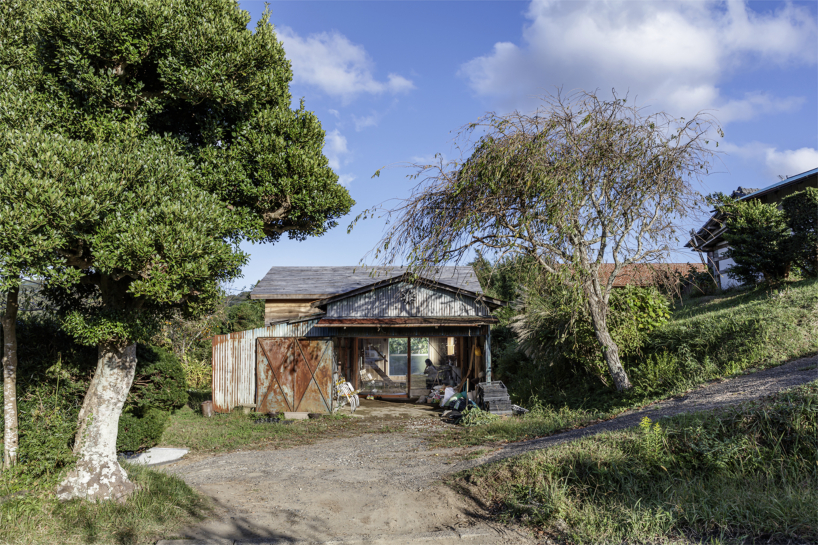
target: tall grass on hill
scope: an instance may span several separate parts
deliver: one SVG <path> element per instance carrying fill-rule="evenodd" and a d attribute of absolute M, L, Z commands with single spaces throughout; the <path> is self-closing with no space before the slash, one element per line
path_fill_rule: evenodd
<path fill-rule="evenodd" d="M 566 362 L 557 361 L 534 361 L 511 349 L 498 357 L 498 370 L 513 369 L 512 373 L 502 375 L 517 402 L 526 405 L 538 400 L 552 406 L 614 413 L 679 393 L 710 380 L 736 374 L 751 368 L 763 368 L 778 365 L 791 359 L 811 355 L 818 351 L 818 279 L 790 282 L 783 291 L 774 291 L 761 287 L 748 291 L 728 292 L 712 297 L 691 298 L 676 306 L 668 322 L 650 332 L 640 353 L 627 357 L 624 364 L 635 388 L 623 394 L 617 393 L 594 378 L 566 368 Z"/>
<path fill-rule="evenodd" d="M 640 427 L 568 443 L 473 470 L 460 476 L 462 482 L 483 494 L 505 519 L 515 519 L 572 543 L 654 543 L 688 539 L 744 543 L 747 538 L 775 542 L 791 540 L 818 540 L 818 381 L 769 398 L 720 412 L 685 415 L 652 423 L 646 419 Z"/>

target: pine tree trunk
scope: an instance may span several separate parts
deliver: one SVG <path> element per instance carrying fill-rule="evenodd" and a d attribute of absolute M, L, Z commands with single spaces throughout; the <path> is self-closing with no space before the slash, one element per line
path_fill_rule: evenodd
<path fill-rule="evenodd" d="M 17 371 L 17 348 L 16 325 L 19 307 L 19 290 L 15 288 L 7 292 L 7 301 L 5 313 L 0 321 L 2 323 L 4 348 L 2 361 L 3 365 L 4 428 L 3 468 L 8 469 L 16 465 L 18 454 L 18 422 L 16 385 Z"/>
<path fill-rule="evenodd" d="M 57 496 L 61 501 L 76 498 L 92 500 L 112 500 L 123 501 L 135 491 L 135 485 L 129 481 L 126 473 L 117 460 L 116 447 L 119 418 L 134 378 L 136 363 L 136 345 L 132 344 L 123 348 L 112 344 L 102 344 L 98 350 L 98 366 L 82 406 L 74 452 L 80 456 L 75 468 L 70 472 L 57 490 Z"/>
<path fill-rule="evenodd" d="M 623 391 L 631 388 L 632 386 L 623 367 L 619 358 L 618 347 L 610 334 L 607 325 L 606 313 L 602 301 L 592 295 L 588 294 L 588 304 L 591 315 L 596 337 L 602 347 L 603 355 L 617 391 Z"/>

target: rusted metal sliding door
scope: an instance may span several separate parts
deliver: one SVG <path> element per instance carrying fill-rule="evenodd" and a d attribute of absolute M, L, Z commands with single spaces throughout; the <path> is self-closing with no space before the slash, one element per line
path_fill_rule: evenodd
<path fill-rule="evenodd" d="M 332 408 L 333 350 L 331 340 L 284 338 L 258 338 L 257 343 L 257 366 L 256 411 L 265 413 L 291 411 L 301 412 L 330 413 Z"/>

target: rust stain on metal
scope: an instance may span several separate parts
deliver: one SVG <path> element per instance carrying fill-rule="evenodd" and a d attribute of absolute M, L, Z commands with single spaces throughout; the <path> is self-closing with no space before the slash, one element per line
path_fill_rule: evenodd
<path fill-rule="evenodd" d="M 332 342 L 325 340 L 283 338 L 259 338 L 257 342 L 257 412 L 276 412 L 289 411 L 331 413 L 332 363 Z"/>

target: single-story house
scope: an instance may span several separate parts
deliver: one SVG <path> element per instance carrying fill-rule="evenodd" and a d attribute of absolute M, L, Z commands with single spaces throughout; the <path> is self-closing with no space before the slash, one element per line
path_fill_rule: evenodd
<path fill-rule="evenodd" d="M 721 216 L 712 210 L 712 216 L 697 232 L 693 233 L 691 238 L 685 246 L 695 251 L 704 253 L 714 276 L 720 282 L 720 287 L 724 289 L 738 285 L 738 282 L 728 276 L 727 271 L 735 262 L 725 256 L 730 247 L 723 236 L 726 228 L 721 220 Z M 818 167 L 797 175 L 789 177 L 777 183 L 762 189 L 751 189 L 739 187 L 730 196 L 741 201 L 750 200 L 758 200 L 766 204 L 779 203 L 784 198 L 796 192 L 802 191 L 809 187 L 818 188 Z"/>
<path fill-rule="evenodd" d="M 228 412 L 236 406 L 250 406 L 261 412 L 331 412 L 334 407 L 333 387 L 337 378 L 347 379 L 360 394 L 386 398 L 415 398 L 429 393 L 430 380 L 474 384 L 491 380 L 490 326 L 498 321 L 490 313 L 506 303 L 484 295 L 471 266 L 441 267 L 417 277 L 404 268 L 326 267 L 273 267 L 251 292 L 250 298 L 265 300 L 265 327 L 215 337 L 213 343 L 213 402 L 215 411 Z"/>

